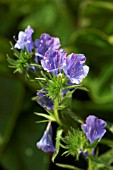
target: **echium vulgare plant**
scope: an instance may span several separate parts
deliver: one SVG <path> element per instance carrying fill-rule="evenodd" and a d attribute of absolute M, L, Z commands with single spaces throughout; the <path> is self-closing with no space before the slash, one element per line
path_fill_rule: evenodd
<path fill-rule="evenodd" d="M 59 38 L 53 37 L 46 33 L 42 34 L 39 39 L 33 40 L 32 35 L 34 31 L 29 25 L 24 31 L 20 31 L 17 39 L 11 49 L 13 50 L 15 57 L 14 59 L 8 56 L 8 60 L 10 64 L 10 67 L 15 68 L 14 72 L 19 72 L 25 74 L 27 78 L 35 82 L 37 86 L 36 96 L 34 97 L 38 104 L 42 106 L 45 109 L 46 113 L 35 113 L 39 116 L 41 116 L 45 119 L 41 122 L 48 122 L 47 127 L 41 139 L 36 144 L 37 148 L 45 152 L 53 152 L 52 161 L 54 162 L 56 157 L 59 153 L 61 146 L 64 150 L 63 155 L 73 155 L 78 161 L 80 155 L 84 157 L 88 163 L 88 168 L 89 170 L 93 169 L 93 164 L 99 163 L 104 164 L 98 157 L 96 149 L 97 146 L 106 132 L 105 128 L 107 123 L 104 120 L 100 119 L 93 115 L 89 115 L 86 120 L 81 120 L 78 115 L 75 115 L 69 107 L 72 95 L 76 89 L 86 89 L 82 84 L 83 80 L 87 75 L 89 71 L 89 67 L 85 64 L 86 58 L 83 54 L 73 54 L 75 53 L 68 54 L 64 49 L 60 48 L 61 46 Z M 52 130 L 53 121 L 58 124 L 58 128 L 56 132 L 55 145 L 53 141 Z M 71 165 L 59 164 L 58 165 L 64 168 L 73 169 L 77 168 Z M 70 121 L 75 121 L 72 123 L 68 122 L 68 117 L 74 117 Z M 74 122 L 76 126 L 73 126 Z"/>

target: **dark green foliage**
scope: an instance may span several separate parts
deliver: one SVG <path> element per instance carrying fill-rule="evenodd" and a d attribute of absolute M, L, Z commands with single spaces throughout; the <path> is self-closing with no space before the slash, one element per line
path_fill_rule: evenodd
<path fill-rule="evenodd" d="M 17 37 L 18 31 L 23 30 L 29 25 L 35 30 L 34 37 L 39 37 L 41 33 L 47 32 L 53 36 L 58 36 L 61 40 L 62 47 L 68 51 L 68 53 L 72 53 L 72 52 L 85 54 L 87 61 L 87 65 L 91 68 L 88 77 L 83 81 L 83 85 L 89 90 L 87 93 L 88 98 L 84 98 L 83 94 L 79 90 L 79 94 L 75 91 L 72 102 L 71 107 L 73 111 L 73 116 L 67 121 L 70 123 L 72 119 L 76 118 L 76 114 L 74 117 L 74 113 L 79 114 L 81 118 L 85 119 L 87 115 L 94 114 L 103 119 L 112 123 L 113 123 L 113 4 L 112 0 L 57 0 L 2 0 L 0 2 L 0 165 L 5 170 L 21 170 L 19 169 L 28 170 L 45 170 L 49 169 L 48 164 L 49 160 L 47 155 L 36 149 L 35 144 L 42 134 L 44 129 L 43 124 L 35 124 L 35 121 L 41 121 L 40 118 L 35 117 L 34 112 L 43 112 L 38 104 L 35 105 L 31 98 L 36 95 L 36 92 L 39 88 L 38 83 L 34 84 L 33 82 L 25 81 L 22 75 L 15 74 L 11 73 L 16 69 L 15 65 L 18 65 L 18 71 L 22 71 L 22 64 L 26 70 L 26 65 L 19 60 L 16 63 L 14 60 L 8 59 L 14 66 L 14 70 L 9 68 L 9 64 L 7 61 L 7 54 L 12 58 L 14 57 L 11 49 L 10 51 L 10 41 L 14 43 L 13 36 Z M 109 165 L 113 162 L 113 152 L 111 149 L 106 152 L 106 154 L 100 151 L 101 158 L 107 160 Z M 68 101 L 72 93 L 68 93 L 63 102 L 62 100 L 59 110 L 65 102 L 66 103 L 70 105 Z M 95 164 L 95 170 L 100 170 L 104 168 L 101 160 L 99 165 Z M 113 141 L 113 135 L 106 132 L 106 138 Z M 113 134 L 112 124 L 107 127 Z M 54 92 L 50 90 L 49 92 L 52 93 L 54 98 L 56 94 L 56 89 Z M 26 56 L 29 60 L 29 64 L 32 64 L 30 56 Z M 68 117 L 70 112 L 66 110 Z M 59 89 L 56 83 L 57 91 Z M 53 86 L 52 81 L 50 86 Z M 95 158 L 97 162 L 99 161 Z"/>

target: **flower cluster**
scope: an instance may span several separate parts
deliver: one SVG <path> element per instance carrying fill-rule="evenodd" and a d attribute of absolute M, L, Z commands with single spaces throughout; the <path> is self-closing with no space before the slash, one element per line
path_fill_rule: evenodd
<path fill-rule="evenodd" d="M 48 121 L 47 127 L 42 137 L 39 142 L 35 145 L 40 149 L 45 152 L 50 152 L 54 153 L 52 159 L 54 160 L 57 155 L 59 151 L 60 146 L 66 145 L 63 147 L 67 150 L 63 153 L 69 155 L 75 156 L 78 160 L 81 153 L 85 156 L 91 156 L 91 154 L 94 154 L 95 148 L 106 132 L 105 128 L 106 124 L 105 120 L 99 119 L 95 116 L 91 115 L 86 118 L 86 123 L 81 125 L 81 129 L 76 130 L 72 127 L 74 122 L 82 123 L 82 120 L 79 119 L 79 117 L 73 116 L 73 112 L 68 108 L 67 108 L 72 97 L 74 90 L 80 87 L 80 84 L 87 75 L 89 71 L 89 66 L 85 65 L 86 59 L 84 54 L 73 54 L 75 53 L 68 54 L 65 50 L 61 48 L 60 40 L 56 37 L 53 37 L 46 33 L 42 34 L 39 39 L 33 40 L 32 35 L 34 31 L 29 25 L 24 31 L 20 31 L 18 35 L 18 39 L 15 44 L 13 50 L 15 55 L 18 59 L 16 61 L 12 59 L 8 58 L 9 61 L 13 68 L 16 68 L 16 71 L 23 72 L 24 68 L 30 78 L 31 75 L 28 72 L 33 73 L 33 77 L 34 81 L 40 85 L 40 89 L 38 91 L 36 95 L 36 99 L 39 105 L 41 105 L 47 112 L 47 114 L 43 113 L 38 113 L 36 114 L 43 117 L 47 120 L 41 120 L 44 121 Z M 56 149 L 54 146 L 52 138 L 52 126 L 51 122 L 55 121 L 61 127 L 56 130 Z M 71 120 L 73 123 L 67 126 L 65 120 L 65 115 L 69 117 L 69 121 Z M 67 131 L 68 127 L 72 130 Z"/>
<path fill-rule="evenodd" d="M 36 39 L 34 42 L 32 39 L 32 35 L 34 31 L 29 25 L 25 30 L 26 31 L 20 31 L 18 36 L 18 40 L 17 40 L 15 45 L 14 48 L 21 49 L 21 50 L 26 49 L 27 53 L 33 53 L 34 51 L 34 55 L 33 64 L 32 62 L 27 64 L 27 69 L 30 68 L 35 71 L 38 67 L 38 65 L 41 65 L 42 70 L 46 71 L 46 72 L 56 76 L 58 77 L 60 73 L 64 79 L 63 84 L 65 81 L 65 86 L 68 85 L 72 86 L 73 85 L 77 85 L 81 83 L 82 81 L 87 75 L 89 71 L 89 67 L 88 66 L 84 64 L 86 60 L 85 56 L 82 54 L 71 54 L 67 55 L 66 51 L 59 47 L 61 46 L 59 38 L 55 37 L 51 37 L 50 35 L 45 33 L 40 36 L 40 39 Z M 38 103 L 45 108 L 49 109 L 53 109 L 53 106 L 49 106 L 51 105 L 51 96 L 48 97 L 46 94 L 41 93 L 37 93 L 38 99 Z M 62 89 L 59 90 L 62 92 L 62 96 L 63 95 L 69 90 L 68 87 L 64 89 L 62 84 L 61 87 Z M 58 95 L 57 93 L 53 98 Z M 45 89 L 47 93 L 47 88 L 45 88 Z M 49 83 L 46 84 L 49 86 Z M 48 101 L 48 102 L 45 101 L 49 100 Z M 43 90 L 42 88 L 41 91 Z"/>

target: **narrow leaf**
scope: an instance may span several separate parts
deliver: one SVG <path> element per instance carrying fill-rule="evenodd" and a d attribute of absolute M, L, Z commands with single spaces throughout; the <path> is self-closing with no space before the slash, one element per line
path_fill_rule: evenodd
<path fill-rule="evenodd" d="M 107 124 L 106 128 L 112 133 L 113 133 L 113 124 L 111 122 L 107 122 Z"/>
<path fill-rule="evenodd" d="M 60 148 L 60 141 L 62 136 L 63 130 L 64 129 L 59 128 L 57 129 L 56 138 L 56 142 L 55 151 L 52 157 L 52 159 L 53 163 L 55 159 L 59 152 Z"/>
<path fill-rule="evenodd" d="M 47 120 L 43 120 L 39 121 L 36 121 L 36 123 L 44 123 L 49 121 Z"/>
<path fill-rule="evenodd" d="M 41 116 L 51 121 L 55 121 L 54 117 L 51 116 L 43 113 L 35 113 L 37 112 L 33 113 L 39 116 Z"/>
<path fill-rule="evenodd" d="M 113 148 L 113 141 L 109 139 L 103 139 L 99 142 Z"/>
<path fill-rule="evenodd" d="M 57 166 L 68 169 L 77 170 L 83 170 L 81 169 L 71 165 L 65 164 L 56 163 Z"/>
<path fill-rule="evenodd" d="M 7 60 L 9 63 L 10 64 L 14 66 L 18 65 L 17 64 L 17 60 L 16 62 L 15 60 L 11 58 L 7 55 Z"/>
<path fill-rule="evenodd" d="M 89 156 L 90 159 L 98 164 L 102 164 L 107 168 L 110 170 L 113 170 L 113 167 L 108 164 L 107 161 L 101 159 L 97 157 L 91 156 Z"/>

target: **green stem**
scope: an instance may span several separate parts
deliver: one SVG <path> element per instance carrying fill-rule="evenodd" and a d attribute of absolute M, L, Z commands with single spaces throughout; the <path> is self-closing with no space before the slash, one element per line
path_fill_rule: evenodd
<path fill-rule="evenodd" d="M 62 126 L 62 124 L 60 120 L 57 108 L 58 106 L 58 99 L 56 98 L 54 102 L 54 115 L 57 123 L 61 126 Z"/>
<path fill-rule="evenodd" d="M 88 162 L 88 170 L 93 170 L 92 161 L 89 157 Z"/>

